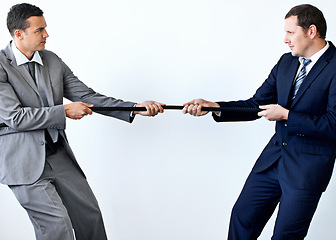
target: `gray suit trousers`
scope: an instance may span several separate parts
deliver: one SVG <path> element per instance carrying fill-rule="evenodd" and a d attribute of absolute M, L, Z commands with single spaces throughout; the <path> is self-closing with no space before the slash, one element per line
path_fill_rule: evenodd
<path fill-rule="evenodd" d="M 57 144 L 57 152 L 46 157 L 46 162 L 42 176 L 34 183 L 29 185 L 15 185 L 9 186 L 20 203 L 26 210 L 34 227 L 37 240 L 74 240 L 73 229 L 77 240 L 103 240 L 107 239 L 101 213 L 96 199 L 91 189 L 82 173 L 70 158 L 61 144 Z"/>

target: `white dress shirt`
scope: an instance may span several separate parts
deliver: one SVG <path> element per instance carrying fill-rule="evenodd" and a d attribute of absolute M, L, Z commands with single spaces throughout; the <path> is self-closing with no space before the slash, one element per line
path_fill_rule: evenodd
<path fill-rule="evenodd" d="M 311 61 L 311 63 L 306 66 L 306 75 L 308 75 L 309 71 L 312 69 L 315 64 L 319 59 L 326 51 L 329 47 L 329 42 L 326 42 L 326 46 L 316 53 L 309 58 Z M 296 75 L 296 77 L 297 77 L 300 71 L 303 66 L 304 57 L 299 57 L 300 66 Z"/>

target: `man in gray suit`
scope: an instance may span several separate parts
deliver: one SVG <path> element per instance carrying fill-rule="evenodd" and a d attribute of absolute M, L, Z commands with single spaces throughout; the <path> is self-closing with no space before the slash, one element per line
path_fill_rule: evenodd
<path fill-rule="evenodd" d="M 145 106 L 147 111 L 140 112 L 104 112 L 103 114 L 126 121 L 132 122 L 135 114 L 140 114 L 146 116 L 153 116 L 163 112 L 162 104 L 154 101 L 147 101 L 141 104 L 124 101 L 102 95 L 89 88 L 76 77 L 65 63 L 53 52 L 45 50 L 47 36 L 46 25 L 41 8 L 28 4 L 17 4 L 10 9 L 7 19 L 7 25 L 13 39 L 6 48 L 0 52 L 0 120 L 2 126 L 0 130 L 0 183 L 8 185 L 20 203 L 27 211 L 35 230 L 36 238 L 48 240 L 67 240 L 74 239 L 74 231 L 77 240 L 95 240 L 106 239 L 106 234 L 99 206 L 70 148 L 64 131 L 67 117 L 73 119 L 80 119 L 86 115 L 92 114 L 91 106 Z M 63 105 L 63 97 L 73 102 Z"/>

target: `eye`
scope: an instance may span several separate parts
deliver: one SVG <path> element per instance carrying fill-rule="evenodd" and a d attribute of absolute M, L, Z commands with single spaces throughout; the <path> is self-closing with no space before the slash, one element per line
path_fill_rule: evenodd
<path fill-rule="evenodd" d="M 40 28 L 35 31 L 37 33 L 41 33 L 44 29 L 45 28 Z"/>

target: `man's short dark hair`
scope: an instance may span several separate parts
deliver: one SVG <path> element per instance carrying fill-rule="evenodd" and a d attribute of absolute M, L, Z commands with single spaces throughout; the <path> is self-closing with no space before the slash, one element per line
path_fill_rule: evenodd
<path fill-rule="evenodd" d="M 16 29 L 19 29 L 25 31 L 28 27 L 29 29 L 29 24 L 27 21 L 27 19 L 33 16 L 43 16 L 43 11 L 39 8 L 33 5 L 25 3 L 21 3 L 23 4 L 19 4 L 12 6 L 7 16 L 7 27 L 11 35 L 13 36 Z"/>
<path fill-rule="evenodd" d="M 322 12 L 317 8 L 311 5 L 307 4 L 302 4 L 304 5 L 299 5 L 294 7 L 286 14 L 285 19 L 286 19 L 292 16 L 297 16 L 298 18 L 298 25 L 302 27 L 306 32 L 311 25 L 315 25 L 320 36 L 320 38 L 324 39 L 326 38 L 327 24 Z"/>

